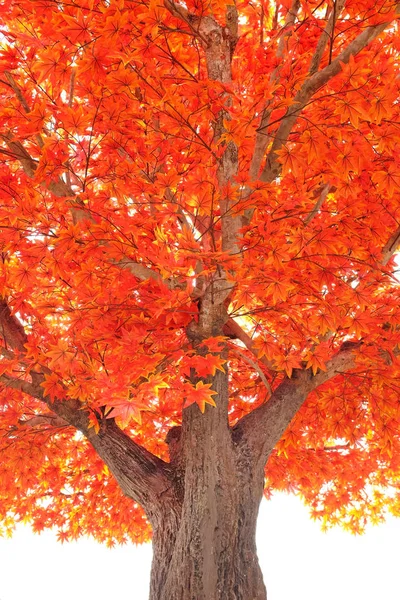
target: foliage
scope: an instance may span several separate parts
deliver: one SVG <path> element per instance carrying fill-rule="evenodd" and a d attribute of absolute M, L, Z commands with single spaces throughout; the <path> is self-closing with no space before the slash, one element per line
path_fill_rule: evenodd
<path fill-rule="evenodd" d="M 385 510 L 400 511 L 399 287 L 394 256 L 400 234 L 400 185 L 399 36 L 396 7 L 392 0 L 298 1 L 238 0 L 239 27 L 237 44 L 232 44 L 232 77 L 221 81 L 210 70 L 201 27 L 211 19 L 229 33 L 234 6 L 218 0 L 188 0 L 184 5 L 151 0 L 3 0 L 1 7 L 0 100 L 1 358 L 0 437 L 0 517 L 7 533 L 16 521 L 31 522 L 36 532 L 55 525 L 62 541 L 87 534 L 106 541 L 144 541 L 151 533 L 140 506 L 123 496 L 114 478 L 82 434 L 61 413 L 61 403 L 87 415 L 92 431 L 98 433 L 105 419 L 114 419 L 138 444 L 167 461 L 165 437 L 170 428 L 180 424 L 183 407 L 196 402 L 202 410 L 214 410 L 213 376 L 230 370 L 230 424 L 267 401 L 282 382 L 303 372 L 316 384 L 272 454 L 266 469 L 266 494 L 277 488 L 300 492 L 325 524 L 339 522 L 358 532 L 368 518 L 378 522 Z M 190 333 L 209 290 L 228 312 L 222 328 L 197 337 Z M 229 178 L 220 174 L 230 152 L 232 166 Z"/>

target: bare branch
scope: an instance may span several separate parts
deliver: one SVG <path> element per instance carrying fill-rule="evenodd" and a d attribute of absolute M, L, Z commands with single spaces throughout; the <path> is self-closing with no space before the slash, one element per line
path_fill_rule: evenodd
<path fill-rule="evenodd" d="M 313 75 L 318 69 L 324 52 L 327 44 L 330 39 L 332 40 L 335 25 L 338 18 L 343 9 L 345 4 L 345 0 L 334 0 L 334 7 L 331 13 L 326 26 L 319 39 L 317 43 L 316 49 L 313 56 L 311 60 L 309 71 L 309 75 Z"/>
<path fill-rule="evenodd" d="M 71 75 L 70 81 L 69 96 L 68 106 L 71 108 L 73 103 L 74 94 L 75 82 L 76 75 L 76 71 L 77 70 L 73 69 Z"/>
<path fill-rule="evenodd" d="M 255 146 L 252 158 L 249 173 L 251 181 L 256 180 L 258 175 L 265 152 L 270 139 L 267 130 L 273 107 L 271 100 L 267 100 L 263 110 L 255 141 Z M 279 41 L 276 56 L 278 60 L 283 58 L 286 42 L 292 31 L 291 27 L 294 23 L 300 6 L 300 0 L 293 0 L 291 7 L 288 11 Z M 270 78 L 270 83 L 275 84 L 278 80 L 281 66 L 279 63 L 272 72 Z"/>
<path fill-rule="evenodd" d="M 321 187 L 316 191 L 316 197 L 318 197 L 316 204 L 304 220 L 305 227 L 309 224 L 317 214 L 325 200 L 332 187 L 332 186 L 329 182 Z"/>
<path fill-rule="evenodd" d="M 387 28 L 390 22 L 386 22 L 375 26 L 368 27 L 351 42 L 346 49 L 339 54 L 334 61 L 323 69 L 315 73 L 307 79 L 294 98 L 292 106 L 289 108 L 278 129 L 264 168 L 259 179 L 264 182 L 271 182 L 279 175 L 281 168 L 279 160 L 278 152 L 287 141 L 290 134 L 299 116 L 306 105 L 315 93 L 342 70 L 342 63 L 347 64 L 352 56 L 356 55 Z M 400 13 L 400 5 L 397 5 L 396 12 Z"/>
<path fill-rule="evenodd" d="M 250 352 L 256 357 L 258 361 L 265 365 L 269 370 L 276 371 L 271 362 L 267 360 L 264 355 L 262 358 L 258 358 L 258 354 L 252 339 L 240 326 L 233 318 L 229 318 L 225 324 L 223 330 L 224 335 L 232 338 L 236 338 L 241 341 Z"/>
<path fill-rule="evenodd" d="M 238 348 L 234 348 L 234 352 L 239 355 L 241 359 L 248 363 L 258 374 L 264 385 L 268 393 L 268 397 L 272 395 L 272 389 L 269 383 L 261 369 L 259 365 L 254 361 L 247 356 Z"/>
<path fill-rule="evenodd" d="M 7 303 L 4 299 L 0 297 L 0 334 L 3 338 L 6 348 L 9 347 L 22 353 L 26 353 L 25 345 L 28 340 L 27 336 L 23 327 L 16 317 L 13 316 Z"/>
<path fill-rule="evenodd" d="M 14 92 L 17 98 L 21 104 L 23 108 L 26 113 L 30 113 L 32 111 L 31 110 L 21 90 L 11 73 L 7 71 L 4 71 L 4 74 L 10 86 Z"/>
<path fill-rule="evenodd" d="M 382 250 L 383 257 L 381 262 L 384 267 L 389 261 L 398 248 L 400 244 L 400 225 L 390 238 Z"/>

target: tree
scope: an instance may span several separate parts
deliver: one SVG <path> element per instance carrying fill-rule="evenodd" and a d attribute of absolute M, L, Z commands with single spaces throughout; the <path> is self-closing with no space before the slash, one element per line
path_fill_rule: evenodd
<path fill-rule="evenodd" d="M 0 514 L 5 532 L 18 521 L 28 521 L 36 531 L 55 526 L 62 542 L 86 533 L 109 543 L 148 540 L 152 531 L 154 555 L 150 596 L 152 600 L 265 600 L 266 593 L 256 555 L 255 530 L 260 497 L 274 489 L 297 490 L 326 525 L 340 523 L 357 533 L 368 519 L 379 522 L 386 511 L 400 511 L 399 287 L 394 256 L 400 237 L 399 5 L 391 0 L 278 1 L 162 0 L 13 0 L 1 5 L 1 135 L 0 158 L 1 291 Z"/>

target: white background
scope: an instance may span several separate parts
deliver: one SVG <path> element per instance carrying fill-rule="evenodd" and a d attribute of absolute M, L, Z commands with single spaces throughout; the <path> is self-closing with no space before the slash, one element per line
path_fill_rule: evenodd
<path fill-rule="evenodd" d="M 310 520 L 306 509 L 297 498 L 279 494 L 269 502 L 263 501 L 260 514 L 258 537 L 259 556 L 267 588 L 268 600 L 400 600 L 400 519 L 389 518 L 386 524 L 370 528 L 365 535 L 356 537 L 339 529 L 322 533 L 318 524 Z M 90 540 L 84 539 L 78 542 L 60 545 L 51 531 L 36 535 L 27 527 L 20 527 L 11 540 L 0 538 L 0 600 L 110 600 L 147 600 L 151 554 L 151 546 L 125 546 L 110 550 Z"/>

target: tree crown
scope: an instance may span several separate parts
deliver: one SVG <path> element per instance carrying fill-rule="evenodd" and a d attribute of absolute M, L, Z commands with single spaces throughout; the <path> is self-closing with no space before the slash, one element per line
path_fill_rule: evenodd
<path fill-rule="evenodd" d="M 182 409 L 196 402 L 201 410 L 214 410 L 213 376 L 230 370 L 229 422 L 233 427 L 286 386 L 304 385 L 308 396 L 268 460 L 266 489 L 294 489 L 312 505 L 313 515 L 360 531 L 367 517 L 378 521 L 386 508 L 399 512 L 399 292 L 394 255 L 400 236 L 400 132 L 397 4 L 389 0 L 269 1 L 188 0 L 184 3 L 129 0 L 15 1 L 2 4 L 0 43 L 0 173 L 1 281 L 0 517 L 8 531 L 16 520 L 30 520 L 36 531 L 56 525 L 62 540 L 88 533 L 103 541 L 146 540 L 150 530 L 141 508 L 123 493 L 81 431 L 99 432 L 105 421 L 114 421 L 140 446 L 167 462 L 166 433 L 181 423 Z"/>

